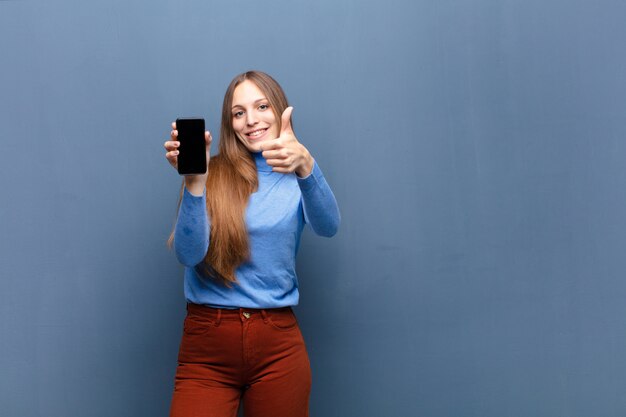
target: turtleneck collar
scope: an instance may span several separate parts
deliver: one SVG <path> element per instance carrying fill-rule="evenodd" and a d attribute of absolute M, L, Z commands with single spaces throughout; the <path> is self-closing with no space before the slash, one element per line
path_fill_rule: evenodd
<path fill-rule="evenodd" d="M 252 154 L 254 158 L 257 169 L 257 171 L 262 172 L 272 172 L 272 167 L 268 165 L 266 159 L 262 156 L 262 152 L 257 152 L 259 153 L 254 153 Z"/>

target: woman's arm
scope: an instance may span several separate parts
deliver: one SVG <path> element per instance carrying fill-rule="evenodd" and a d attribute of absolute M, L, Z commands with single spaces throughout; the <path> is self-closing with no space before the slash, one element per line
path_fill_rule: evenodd
<path fill-rule="evenodd" d="M 205 187 L 208 174 L 208 166 L 210 159 L 210 147 L 212 140 L 211 132 L 205 131 L 207 169 L 205 174 L 197 175 L 187 175 L 184 179 L 185 184 L 174 233 L 174 245 L 176 256 L 181 263 L 192 268 L 203 260 L 208 250 L 209 234 L 210 229 L 206 207 L 206 192 Z M 173 168 L 177 169 L 180 144 L 178 138 L 177 123 L 173 122 L 169 140 L 164 143 L 166 151 L 166 158 Z"/>
<path fill-rule="evenodd" d="M 321 170 L 314 160 L 312 171 L 306 178 L 296 177 L 302 194 L 302 201 L 305 219 L 317 235 L 331 237 L 336 234 L 341 220 L 337 203 L 333 193 L 325 179 Z"/>
<path fill-rule="evenodd" d="M 195 196 L 185 187 L 177 219 L 174 236 L 174 247 L 177 258 L 183 265 L 191 267 L 195 266 L 201 262 L 206 255 L 209 246 L 210 226 L 207 213 L 206 204 L 206 191 L 203 190 L 202 195 Z"/>
<path fill-rule="evenodd" d="M 292 107 L 287 107 L 281 116 L 281 129 L 279 138 L 266 141 L 261 144 L 262 155 L 275 172 L 286 173 L 295 173 L 301 190 L 305 221 L 310 224 L 314 232 L 321 236 L 331 237 L 336 233 L 340 222 L 340 215 L 336 200 L 319 167 L 304 145 L 298 141 L 292 129 L 291 122 Z"/>

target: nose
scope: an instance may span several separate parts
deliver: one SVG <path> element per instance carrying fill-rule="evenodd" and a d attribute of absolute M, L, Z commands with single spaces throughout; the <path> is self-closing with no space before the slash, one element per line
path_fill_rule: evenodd
<path fill-rule="evenodd" d="M 246 112 L 246 117 L 247 117 L 246 121 L 247 125 L 251 126 L 255 125 L 258 121 L 255 111 L 251 110 L 251 111 Z"/>

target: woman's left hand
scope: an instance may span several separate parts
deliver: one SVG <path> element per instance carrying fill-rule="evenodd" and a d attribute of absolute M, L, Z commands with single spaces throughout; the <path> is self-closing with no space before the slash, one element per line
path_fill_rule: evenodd
<path fill-rule="evenodd" d="M 307 177 L 311 172 L 314 165 L 314 159 L 308 151 L 297 139 L 291 126 L 291 115 L 294 107 L 287 107 L 283 113 L 281 119 L 281 129 L 279 137 L 275 139 L 266 141 L 261 144 L 262 155 L 275 172 L 284 173 L 291 173 L 295 172 L 300 178 Z"/>

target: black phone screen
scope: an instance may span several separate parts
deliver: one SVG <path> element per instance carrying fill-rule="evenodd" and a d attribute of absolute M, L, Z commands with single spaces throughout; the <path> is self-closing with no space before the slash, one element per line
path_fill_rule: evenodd
<path fill-rule="evenodd" d="M 178 171 L 180 175 L 205 174 L 207 169 L 206 152 L 206 145 L 204 136 L 205 128 L 205 121 L 201 118 L 178 118 L 176 121 L 176 126 L 178 133 L 178 139 L 180 143 L 178 159 Z"/>

